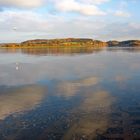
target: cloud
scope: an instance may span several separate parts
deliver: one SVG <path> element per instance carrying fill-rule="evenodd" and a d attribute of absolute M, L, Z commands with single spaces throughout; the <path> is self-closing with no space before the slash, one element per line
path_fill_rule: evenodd
<path fill-rule="evenodd" d="M 121 17 L 130 17 L 131 15 L 131 14 L 125 11 L 123 11 L 119 10 L 115 12 L 115 15 Z"/>
<path fill-rule="evenodd" d="M 84 3 L 73 0 L 62 0 L 58 2 L 55 1 L 55 6 L 57 10 L 64 12 L 77 12 L 84 15 L 105 15 L 106 13 L 102 11 L 96 6 L 93 4 L 91 4 L 83 2 Z"/>
<path fill-rule="evenodd" d="M 100 38 L 104 39 L 107 40 L 105 39 L 116 40 L 114 39 L 119 40 L 126 40 L 130 39 L 131 40 L 140 39 L 139 37 L 140 35 L 140 29 L 139 22 L 120 22 L 120 21 L 118 22 L 106 23 L 106 25 L 102 30 L 105 32 L 101 34 L 99 32 L 97 37 Z"/>
<path fill-rule="evenodd" d="M 58 11 L 65 12 L 77 12 L 81 14 L 88 15 L 105 15 L 105 12 L 101 11 L 97 6 L 94 5 L 105 3 L 104 2 L 110 1 L 108 0 L 93 0 L 95 1 L 90 0 L 84 1 L 86 0 L 60 0 L 62 1 L 54 0 L 19 0 L 21 1 L 17 0 L 0 0 L 0 7 L 5 7 L 22 8 L 31 8 L 43 6 L 43 5 L 47 7 L 48 2 L 49 3 L 53 4 L 56 9 L 52 9 L 55 11 L 57 9 Z"/>
<path fill-rule="evenodd" d="M 90 21 L 89 23 L 89 20 L 84 18 L 78 18 L 72 21 L 66 19 L 65 17 L 57 15 L 53 15 L 45 14 L 47 15 L 42 15 L 38 13 L 29 11 L 28 10 L 24 11 L 16 10 L 11 11 L 9 10 L 5 10 L 7 11 L 0 12 L 0 26 L 1 34 L 3 31 L 4 35 L 4 36 L 1 37 L 1 40 L 5 40 L 4 42 L 8 42 L 6 40 L 8 40 L 11 42 L 15 40 L 16 39 L 22 41 L 33 38 L 46 38 L 71 37 L 69 36 L 77 37 L 83 35 L 92 37 L 93 35 L 93 31 L 94 31 L 99 28 L 101 28 L 105 25 L 101 22 L 95 21 Z M 17 29 L 15 32 L 13 29 L 15 26 Z"/>
<path fill-rule="evenodd" d="M 41 6 L 43 4 L 43 0 L 0 0 L 0 7 L 20 7 L 24 8 L 37 7 Z"/>
<path fill-rule="evenodd" d="M 91 16 L 76 16 L 72 17 L 72 16 L 68 17 L 62 14 L 56 14 L 52 15 L 47 13 L 43 14 L 35 11 L 25 10 L 12 10 L 8 9 L 0 12 L 0 31 L 3 36 L 1 36 L 1 42 L 18 42 L 30 39 L 43 38 L 54 38 L 75 37 L 86 37 L 96 39 L 106 40 L 115 39 L 119 40 L 130 39 L 139 39 L 140 34 L 140 30 L 139 21 L 132 21 L 134 22 L 127 21 L 127 18 L 117 21 L 117 19 L 121 16 L 117 16 L 116 20 L 113 22 L 111 19 L 110 21 L 106 20 L 106 15 L 101 18 L 94 18 Z M 17 31 L 12 29 L 16 27 Z"/>
<path fill-rule="evenodd" d="M 13 28 L 16 28 L 18 32 L 19 31 L 25 31 L 23 32 L 29 31 L 29 32 L 34 30 L 35 31 L 40 30 L 41 32 L 41 28 L 45 26 L 45 27 L 47 26 L 47 22 L 41 15 L 34 12 L 28 11 L 15 11 L 17 10 L 13 11 L 7 10 L 0 13 L 1 20 L 0 18 L 1 23 L 0 21 L 1 30 L 6 30 L 13 31 Z M 27 27 L 31 27 L 30 29 Z M 9 22 L 6 22 L 7 21 Z"/>

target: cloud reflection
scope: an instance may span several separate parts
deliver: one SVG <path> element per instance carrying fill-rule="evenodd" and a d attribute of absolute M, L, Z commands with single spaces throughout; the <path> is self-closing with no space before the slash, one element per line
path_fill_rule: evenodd
<path fill-rule="evenodd" d="M 115 98 L 111 96 L 109 92 L 102 90 L 101 91 L 97 91 L 92 93 L 86 94 L 85 99 L 80 105 L 73 110 L 72 111 L 73 113 L 78 114 L 79 114 L 79 121 L 73 123 L 70 128 L 67 132 L 63 138 L 64 139 L 70 140 L 71 139 L 86 138 L 90 140 L 93 139 L 95 139 L 97 135 L 97 131 L 101 133 L 103 133 L 106 129 L 108 126 L 109 113 L 111 112 L 111 107 L 113 103 L 115 100 Z"/>
<path fill-rule="evenodd" d="M 115 79 L 116 82 L 121 83 L 126 81 L 131 77 L 127 77 L 126 75 L 116 75 L 114 79 Z"/>
<path fill-rule="evenodd" d="M 9 88 L 5 90 L 1 90 L 0 93 L 0 119 L 5 119 L 8 115 L 13 114 L 17 112 L 27 111 L 28 110 L 32 109 L 38 104 L 39 104 L 43 97 L 44 93 L 43 88 L 39 86 L 35 85 L 31 86 L 29 86 L 14 88 Z"/>
<path fill-rule="evenodd" d="M 96 85 L 99 83 L 99 78 L 97 77 L 88 77 L 90 78 L 86 78 L 81 80 L 69 81 L 65 81 L 58 84 L 57 88 L 58 94 L 62 96 L 69 97 L 74 96 L 77 92 L 81 90 L 81 88 L 84 88 Z"/>

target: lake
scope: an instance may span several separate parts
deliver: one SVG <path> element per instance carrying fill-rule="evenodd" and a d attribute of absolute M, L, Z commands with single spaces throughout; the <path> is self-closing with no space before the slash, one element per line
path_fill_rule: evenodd
<path fill-rule="evenodd" d="M 79 140 L 140 140 L 140 49 L 136 48 L 108 48 L 92 50 L 93 49 L 76 49 L 71 49 L 17 49 L 1 49 L 0 52 L 0 140 Z"/>

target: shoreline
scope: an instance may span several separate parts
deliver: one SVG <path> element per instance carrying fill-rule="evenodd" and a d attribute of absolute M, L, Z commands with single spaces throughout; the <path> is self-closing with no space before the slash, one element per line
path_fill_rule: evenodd
<path fill-rule="evenodd" d="M 80 38 L 67 38 L 65 39 L 41 39 L 29 40 L 19 43 L 2 43 L 0 44 L 0 48 L 95 48 L 112 47 L 140 47 L 140 40 L 134 40 L 120 41 L 114 41 L 116 40 L 104 42 L 99 40 L 86 39 Z"/>

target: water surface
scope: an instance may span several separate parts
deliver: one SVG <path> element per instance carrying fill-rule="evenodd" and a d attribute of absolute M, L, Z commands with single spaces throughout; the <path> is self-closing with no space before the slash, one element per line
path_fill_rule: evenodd
<path fill-rule="evenodd" d="M 46 49 L 24 49 L 20 50 L 10 49 L 1 49 L 0 52 L 0 140 L 81 140 L 136 140 L 140 140 L 140 92 L 140 52 L 138 48 L 121 48 L 99 49 L 97 50 L 83 49 L 52 49 L 54 50 Z"/>

